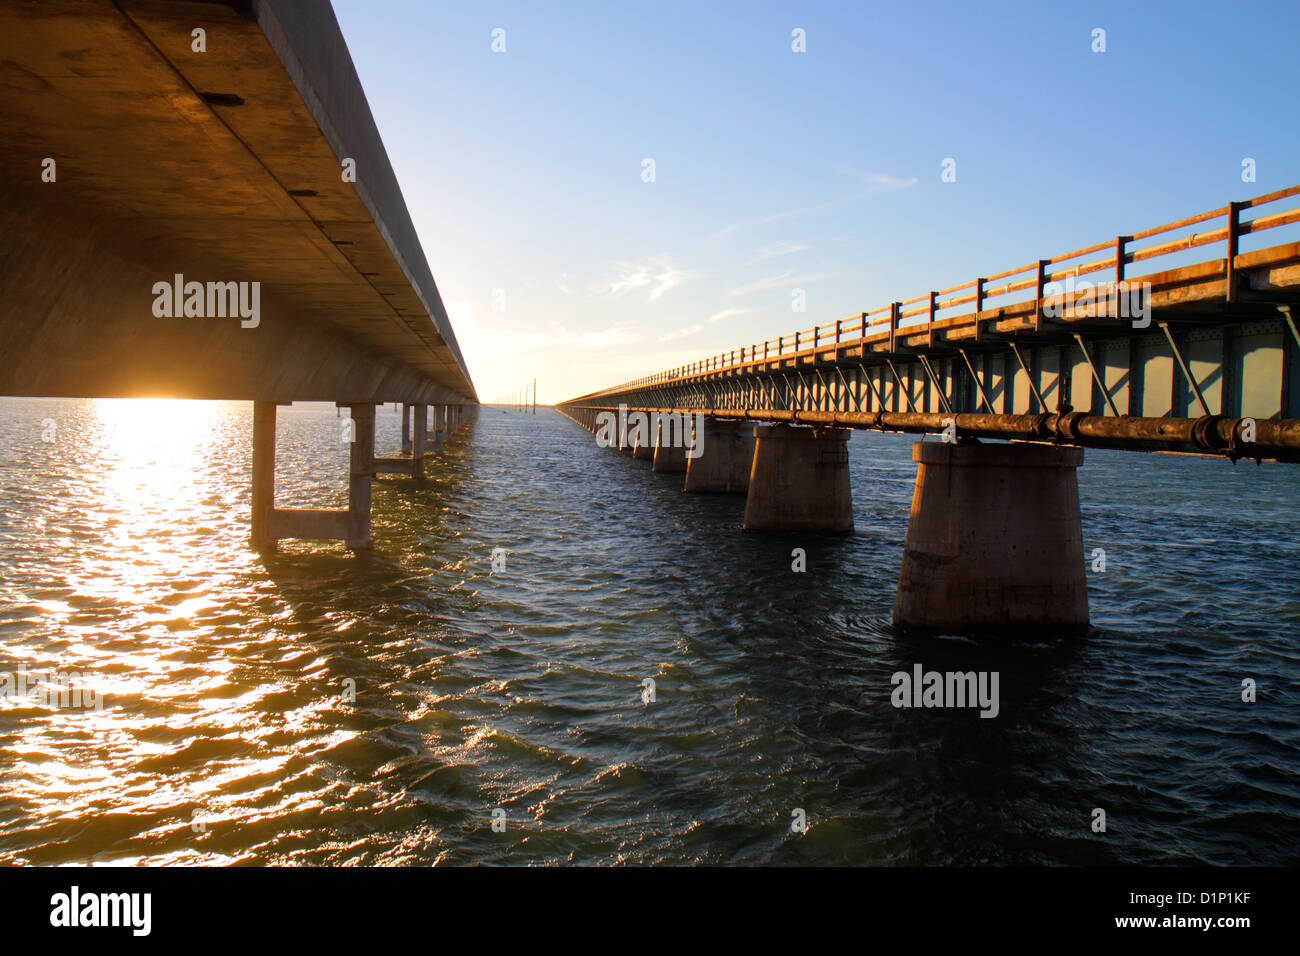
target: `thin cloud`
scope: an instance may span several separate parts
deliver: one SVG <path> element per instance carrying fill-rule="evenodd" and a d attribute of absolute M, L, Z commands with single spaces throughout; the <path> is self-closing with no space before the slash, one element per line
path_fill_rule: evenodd
<path fill-rule="evenodd" d="M 760 261 L 808 250 L 812 248 L 809 244 L 794 242 L 778 242 L 761 247 L 758 255 L 747 264 L 753 264 Z"/>
<path fill-rule="evenodd" d="M 843 277 L 834 273 L 824 273 L 808 275 L 798 275 L 791 269 L 779 275 L 772 276 L 743 285 L 724 293 L 724 298 L 733 298 L 757 292 L 781 288 L 793 288 L 817 281 Z"/>
<path fill-rule="evenodd" d="M 690 280 L 698 277 L 699 273 L 675 268 L 668 256 L 655 256 L 640 262 L 621 261 L 614 263 L 615 276 L 590 283 L 589 290 L 593 295 L 611 298 L 618 298 L 635 291 L 648 290 L 647 302 L 655 302 L 668 292 Z"/>
<path fill-rule="evenodd" d="M 688 337 L 696 334 L 702 330 L 703 326 L 699 324 L 684 328 L 659 336 L 657 341 L 661 342 L 665 342 Z"/>
<path fill-rule="evenodd" d="M 826 202 L 787 210 L 766 216 L 737 222 L 723 228 L 712 238 L 717 238 L 745 228 L 798 218 L 845 205 L 882 191 L 908 188 L 918 181 L 915 177 L 905 179 L 884 174 L 870 174 L 850 169 L 850 173 L 861 178 L 864 183 L 863 187 L 854 192 Z"/>
<path fill-rule="evenodd" d="M 710 323 L 716 323 L 735 316 L 752 312 L 756 310 L 749 308 L 730 307 L 722 310 L 709 317 L 707 321 Z"/>

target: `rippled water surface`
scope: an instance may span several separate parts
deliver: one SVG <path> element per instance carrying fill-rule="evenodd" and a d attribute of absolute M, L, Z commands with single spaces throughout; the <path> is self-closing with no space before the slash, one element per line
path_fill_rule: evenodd
<path fill-rule="evenodd" d="M 1086 548 L 1106 550 L 1106 572 L 1089 574 L 1094 632 L 1080 640 L 905 639 L 888 626 L 914 477 L 908 437 L 856 433 L 850 443 L 857 532 L 847 536 L 743 533 L 743 497 L 683 495 L 680 478 L 595 446 L 592 436 L 550 409 L 529 416 L 486 408 L 430 461 L 427 482 L 389 476 L 376 484 L 373 554 L 355 557 L 333 544 L 288 543 L 266 560 L 247 548 L 251 406 L 244 403 L 4 400 L 0 417 L 0 672 L 59 672 L 102 695 L 102 709 L 54 706 L 35 695 L 0 698 L 0 861 L 40 864 L 168 862 L 302 864 L 560 863 L 1300 863 L 1300 558 L 1296 504 L 1300 467 L 1089 451 L 1080 475 Z M 346 452 L 333 406 L 302 405 L 280 409 L 278 504 L 338 508 L 346 499 Z M 918 662 L 933 670 L 999 670 L 1002 713 L 991 721 L 970 710 L 894 710 L 889 676 Z M 379 453 L 397 453 L 399 418 L 391 406 L 379 411 Z M 807 549 L 808 573 L 791 573 L 792 548 Z M 1106 809 L 1108 832 L 1091 832 L 1092 808 Z M 1242 679 L 1258 681 L 1258 702 L 1241 702 Z M 807 812 L 808 833 L 791 832 L 794 810 Z M 505 569 L 492 572 L 492 549 L 507 549 Z M 655 702 L 642 703 L 644 678 L 655 679 Z M 493 810 L 505 811 L 505 832 L 493 831 Z"/>

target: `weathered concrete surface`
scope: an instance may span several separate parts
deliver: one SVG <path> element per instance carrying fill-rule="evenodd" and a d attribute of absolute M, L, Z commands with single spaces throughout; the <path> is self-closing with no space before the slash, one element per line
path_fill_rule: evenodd
<path fill-rule="evenodd" d="M 852 531 L 854 527 L 847 447 L 850 430 L 800 427 L 778 424 L 755 427 L 756 445 L 743 525 L 746 530 L 816 530 L 840 532 Z"/>
<path fill-rule="evenodd" d="M 712 493 L 745 493 L 748 488 L 754 453 L 753 426 L 739 421 L 707 418 L 703 419 L 703 435 L 695 438 L 700 455 L 688 460 L 684 488 L 685 492 Z"/>
<path fill-rule="evenodd" d="M 680 441 L 667 444 L 664 443 L 663 427 L 662 422 L 657 429 L 656 442 L 653 457 L 652 472 L 684 473 L 687 469 L 686 449 Z"/>
<path fill-rule="evenodd" d="M 0 0 L 0 312 L 0 395 L 154 396 L 270 400 L 476 402 L 475 392 L 340 31 L 328 5 L 265 0 L 234 4 L 148 0 L 49 0 L 39 3 Z M 243 329 L 238 318 L 155 317 L 153 285 L 178 275 L 197 282 L 261 282 L 260 324 Z M 356 183 L 343 181 L 341 162 L 355 159 Z M 195 28 L 206 30 L 206 53 L 192 50 Z M 41 181 L 46 158 L 55 160 L 55 182 Z"/>
<path fill-rule="evenodd" d="M 912 455 L 919 465 L 893 617 L 896 626 L 956 633 L 1030 631 L 1045 634 L 1084 629 L 1089 620 L 1076 469 L 1083 461 L 1083 449 L 1026 443 L 968 445 L 918 441 Z"/>

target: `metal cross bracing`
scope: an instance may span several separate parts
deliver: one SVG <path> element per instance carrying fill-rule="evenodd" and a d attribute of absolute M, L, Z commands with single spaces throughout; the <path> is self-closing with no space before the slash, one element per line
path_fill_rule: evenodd
<path fill-rule="evenodd" d="M 918 432 L 955 427 L 958 436 L 1011 438 L 1119 448 L 1300 462 L 1300 241 L 1242 251 L 1241 240 L 1300 222 L 1300 206 L 1260 215 L 1259 208 L 1300 195 L 1296 186 L 887 306 L 569 400 L 567 406 L 704 412 L 715 416 Z M 1129 265 L 1221 243 L 1223 256 L 1135 276 Z"/>

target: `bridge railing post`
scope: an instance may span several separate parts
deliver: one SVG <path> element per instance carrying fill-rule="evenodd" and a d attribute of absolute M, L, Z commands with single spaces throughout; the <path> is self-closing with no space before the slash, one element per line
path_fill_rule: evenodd
<path fill-rule="evenodd" d="M 1034 332 L 1041 331 L 1044 309 L 1044 291 L 1047 280 L 1048 270 L 1052 260 L 1039 258 L 1037 271 L 1035 309 L 1034 316 Z"/>
<path fill-rule="evenodd" d="M 1235 298 L 1235 260 L 1238 254 L 1238 245 L 1240 225 L 1240 210 L 1242 203 L 1234 201 L 1229 201 L 1227 209 L 1227 245 L 1225 269 L 1225 278 L 1226 282 L 1225 297 L 1225 302 L 1232 302 Z"/>

